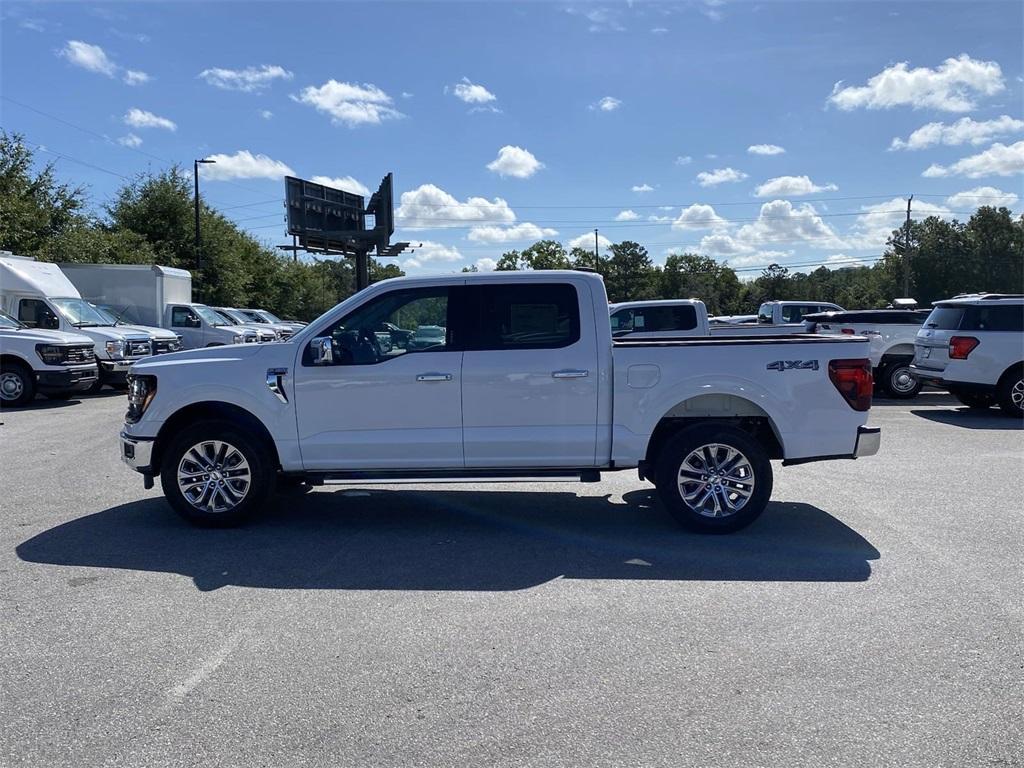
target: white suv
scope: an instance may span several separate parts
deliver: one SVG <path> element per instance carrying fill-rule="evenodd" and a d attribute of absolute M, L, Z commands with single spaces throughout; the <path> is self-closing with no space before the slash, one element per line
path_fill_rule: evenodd
<path fill-rule="evenodd" d="M 919 378 L 940 383 L 968 407 L 985 408 L 997 403 L 1007 414 L 1017 417 L 1024 416 L 1024 295 L 972 294 L 934 303 L 934 308 L 916 338 L 914 359 L 911 369 Z"/>

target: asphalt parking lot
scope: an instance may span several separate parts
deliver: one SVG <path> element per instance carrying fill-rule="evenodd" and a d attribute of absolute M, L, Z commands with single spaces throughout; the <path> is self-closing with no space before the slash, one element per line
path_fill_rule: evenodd
<path fill-rule="evenodd" d="M 884 429 L 881 454 L 862 460 L 776 468 L 775 500 L 758 523 L 731 537 L 702 537 L 681 532 L 657 507 L 651 488 L 630 472 L 607 474 L 600 484 L 455 485 L 328 488 L 281 497 L 278 511 L 241 530 L 196 530 L 182 522 L 117 459 L 116 437 L 126 398 L 112 394 L 79 402 L 48 402 L 0 415 L 0 573 L 2 577 L 0 764 L 12 766 L 736 766 L 1010 766 L 1024 762 L 1021 575 L 1024 431 L 997 412 L 969 413 L 944 394 L 928 393 L 911 402 L 879 401 L 870 420 Z"/>

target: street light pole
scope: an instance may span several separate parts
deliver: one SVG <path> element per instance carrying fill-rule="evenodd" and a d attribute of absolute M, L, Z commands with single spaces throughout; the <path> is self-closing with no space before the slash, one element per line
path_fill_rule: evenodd
<path fill-rule="evenodd" d="M 594 255 L 595 261 L 595 269 L 600 272 L 599 244 L 598 237 L 598 229 L 596 228 L 594 229 L 595 241 Z"/>
<path fill-rule="evenodd" d="M 195 224 L 194 242 L 195 252 L 195 267 L 197 271 L 202 268 L 201 255 L 200 213 L 199 181 L 198 170 L 199 164 L 214 164 L 216 161 L 208 159 L 198 159 L 194 161 L 194 202 Z"/>

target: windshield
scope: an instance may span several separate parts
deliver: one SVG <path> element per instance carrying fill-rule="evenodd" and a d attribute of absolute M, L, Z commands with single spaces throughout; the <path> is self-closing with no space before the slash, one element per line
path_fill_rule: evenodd
<path fill-rule="evenodd" d="M 203 305 L 193 305 L 192 308 L 206 323 L 212 326 L 222 326 L 234 324 L 230 319 L 222 315 L 211 308 Z"/>
<path fill-rule="evenodd" d="M 112 325 L 113 321 L 104 316 L 100 311 L 81 298 L 60 298 L 51 300 L 61 314 L 68 322 L 77 327 L 84 327 Z"/>
<path fill-rule="evenodd" d="M 244 317 L 246 322 L 254 322 L 264 324 L 268 322 L 266 318 L 261 315 L 257 310 L 238 310 L 238 313 Z"/>
<path fill-rule="evenodd" d="M 273 323 L 279 323 L 284 322 L 278 317 L 268 311 L 264 310 L 256 310 L 252 313 L 263 318 L 268 322 Z"/>
<path fill-rule="evenodd" d="M 0 329 L 8 330 L 22 328 L 27 327 L 11 316 L 0 310 Z"/>
<path fill-rule="evenodd" d="M 230 318 L 237 324 L 251 323 L 253 320 L 240 310 L 230 309 L 221 309 L 220 312 L 226 315 Z"/>
<path fill-rule="evenodd" d="M 95 311 L 111 325 L 116 325 L 118 321 L 115 315 L 105 308 L 97 305 L 91 305 Z"/>
<path fill-rule="evenodd" d="M 422 338 L 434 338 L 441 339 L 445 337 L 445 330 L 443 327 L 433 326 L 421 326 L 416 330 L 415 335 Z"/>

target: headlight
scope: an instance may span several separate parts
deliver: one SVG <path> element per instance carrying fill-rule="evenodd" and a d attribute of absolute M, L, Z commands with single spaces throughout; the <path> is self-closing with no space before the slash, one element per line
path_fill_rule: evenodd
<path fill-rule="evenodd" d="M 157 385 L 156 377 L 148 375 L 140 375 L 128 374 L 128 410 L 125 416 L 126 423 L 133 424 L 139 421 L 155 396 Z"/>
<path fill-rule="evenodd" d="M 66 350 L 58 346 L 43 344 L 37 344 L 36 349 L 37 353 L 42 361 L 48 365 L 59 365 L 63 363 L 65 359 L 65 354 Z"/>
<path fill-rule="evenodd" d="M 174 340 L 170 341 L 168 347 L 169 351 L 174 352 L 182 350 L 182 337 L 178 335 Z"/>
<path fill-rule="evenodd" d="M 116 341 L 107 341 L 105 347 L 108 357 L 115 358 L 119 358 L 124 356 L 125 344 L 124 340 L 118 340 Z"/>

